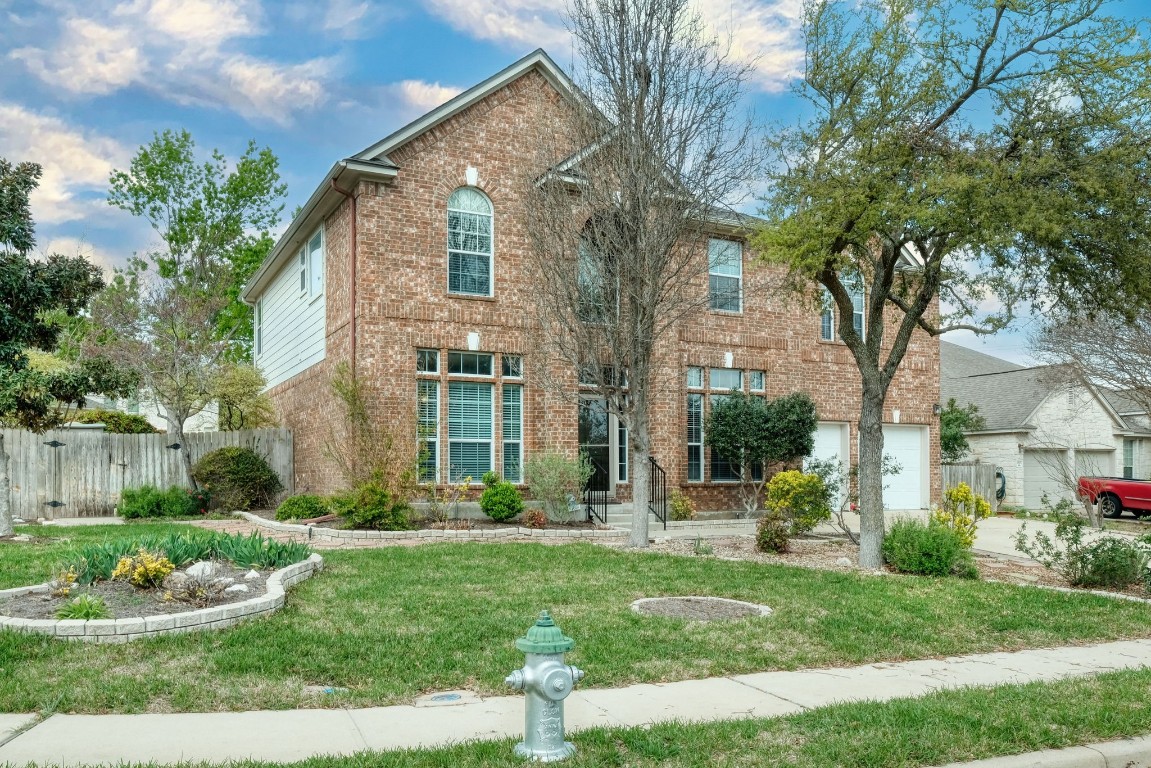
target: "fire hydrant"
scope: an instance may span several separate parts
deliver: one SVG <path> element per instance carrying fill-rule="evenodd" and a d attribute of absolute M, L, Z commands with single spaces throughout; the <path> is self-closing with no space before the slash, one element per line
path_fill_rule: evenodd
<path fill-rule="evenodd" d="M 575 745 L 564 740 L 564 718 L 563 701 L 584 676 L 584 671 L 563 663 L 563 655 L 574 647 L 574 640 L 564 635 L 547 612 L 542 610 L 537 621 L 524 636 L 516 640 L 516 648 L 527 655 L 524 667 L 509 674 L 504 681 L 514 689 L 526 691 L 525 739 L 513 749 L 516 755 L 544 762 L 563 760 L 575 753 Z"/>

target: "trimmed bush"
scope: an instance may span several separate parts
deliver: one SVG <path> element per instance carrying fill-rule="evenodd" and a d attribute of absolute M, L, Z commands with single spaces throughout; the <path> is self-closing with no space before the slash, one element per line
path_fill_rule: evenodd
<path fill-rule="evenodd" d="M 777 472 L 767 484 L 764 504 L 765 510 L 777 512 L 789 522 L 791 536 L 809 532 L 818 525 L 831 518 L 830 498 L 822 479 L 817 474 L 807 474 L 794 470 Z"/>
<path fill-rule="evenodd" d="M 1086 547 L 1078 556 L 1083 559 L 1079 570 L 1080 578 L 1073 582 L 1074 586 L 1116 588 L 1122 589 L 1139 583 L 1144 577 L 1148 562 L 1148 555 L 1135 544 L 1123 539 L 1107 537 L 1099 539 Z"/>
<path fill-rule="evenodd" d="M 496 482 L 487 485 L 480 500 L 481 511 L 495 522 L 507 522 L 523 512 L 524 507 L 522 496 L 518 490 L 512 483 L 496 479 Z"/>
<path fill-rule="evenodd" d="M 936 523 L 926 525 L 916 520 L 898 520 L 885 537 L 883 545 L 884 560 L 896 571 L 902 573 L 939 577 L 953 575 L 965 578 L 978 578 L 978 573 L 970 552 L 956 532 L 946 526 Z"/>
<path fill-rule="evenodd" d="M 249 448 L 241 447 L 225 447 L 210 452 L 201 458 L 193 467 L 193 476 L 199 484 L 211 493 L 214 506 L 230 511 L 257 508 L 265 508 L 270 505 L 272 497 L 282 489 L 281 481 L 264 458 Z"/>
<path fill-rule="evenodd" d="M 367 482 L 351 493 L 333 497 L 330 507 L 333 513 L 343 515 L 349 528 L 383 530 L 408 530 L 413 527 L 411 517 L 412 510 L 408 503 L 402 499 L 396 497 L 380 484 L 375 482 Z"/>
<path fill-rule="evenodd" d="M 320 496 L 305 494 L 301 494 L 285 499 L 277 508 L 275 516 L 276 520 L 305 520 L 329 514 L 329 506 Z"/>
<path fill-rule="evenodd" d="M 756 548 L 762 552 L 769 552 L 784 553 L 788 551 L 790 535 L 790 521 L 778 510 L 769 510 L 758 520 L 756 535 Z"/>
<path fill-rule="evenodd" d="M 114 410 L 100 409 L 84 409 L 77 412 L 72 418 L 72 423 L 89 424 L 103 423 L 106 433 L 127 434 L 147 434 L 160 432 L 146 418 L 137 414 L 130 414 Z"/>
<path fill-rule="evenodd" d="M 175 518 L 196 516 L 206 513 L 208 504 L 206 493 L 193 493 L 186 489 L 174 486 L 164 491 L 147 485 L 136 489 L 126 489 L 122 492 L 121 501 L 117 508 L 119 516 L 128 519 L 153 518 Z"/>

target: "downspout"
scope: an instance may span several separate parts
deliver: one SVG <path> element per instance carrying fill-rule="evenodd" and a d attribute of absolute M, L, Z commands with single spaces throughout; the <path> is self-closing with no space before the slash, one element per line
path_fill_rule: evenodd
<path fill-rule="evenodd" d="M 338 186 L 334 177 L 330 182 L 331 188 L 348 199 L 351 204 L 349 283 L 349 312 L 350 344 L 349 349 L 350 365 L 353 381 L 357 378 L 356 352 L 357 348 L 356 300 L 357 267 L 357 198 L 355 194 Z"/>

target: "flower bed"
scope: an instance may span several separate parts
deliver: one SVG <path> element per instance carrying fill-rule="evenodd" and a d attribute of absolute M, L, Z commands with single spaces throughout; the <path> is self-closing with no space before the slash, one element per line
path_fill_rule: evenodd
<path fill-rule="evenodd" d="M 264 530 L 287 533 L 297 533 L 316 541 L 342 542 L 356 540 L 377 540 L 438 538 L 456 540 L 487 540 L 505 538 L 550 538 L 626 540 L 629 534 L 627 530 L 565 527 L 540 529 L 514 525 L 483 527 L 464 529 L 440 528 L 396 531 L 352 530 L 278 522 L 252 513 L 237 511 L 235 515 L 254 524 Z"/>

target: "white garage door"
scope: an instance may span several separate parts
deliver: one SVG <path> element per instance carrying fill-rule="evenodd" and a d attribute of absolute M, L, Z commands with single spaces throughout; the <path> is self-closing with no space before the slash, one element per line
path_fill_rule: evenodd
<path fill-rule="evenodd" d="M 820 422 L 817 427 L 813 451 L 809 458 L 819 460 L 827 460 L 834 459 L 840 462 L 843 471 L 846 476 L 850 460 L 848 437 L 848 424 L 842 423 Z M 837 508 L 842 502 L 842 495 L 846 488 L 841 488 L 839 497 L 832 502 Z"/>
<path fill-rule="evenodd" d="M 1076 450 L 1075 457 L 1075 477 L 1086 476 L 1110 477 L 1115 476 L 1114 467 L 1114 450 Z"/>
<path fill-rule="evenodd" d="M 1045 493 L 1052 504 L 1063 498 L 1070 498 L 1069 490 L 1065 487 L 1064 480 L 1066 473 L 1067 460 L 1066 451 L 1060 450 L 1048 450 L 1026 449 L 1024 453 L 1024 506 L 1031 511 L 1040 511 L 1044 509 L 1042 499 Z"/>
<path fill-rule="evenodd" d="M 884 443 L 884 453 L 894 459 L 900 467 L 900 473 L 883 477 L 884 487 L 883 492 L 884 508 L 890 510 L 911 510 L 927 508 L 928 485 L 927 427 L 905 425 L 883 425 Z"/>

